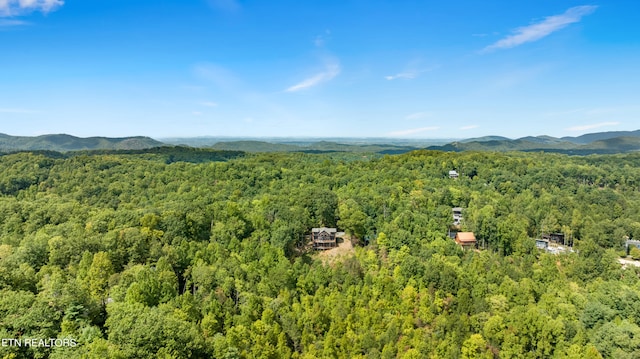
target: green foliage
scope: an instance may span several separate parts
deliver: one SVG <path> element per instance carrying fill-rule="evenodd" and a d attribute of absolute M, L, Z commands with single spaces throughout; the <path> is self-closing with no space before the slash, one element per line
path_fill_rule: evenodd
<path fill-rule="evenodd" d="M 113 273 L 114 269 L 107 253 L 103 252 L 99 252 L 94 255 L 92 263 L 87 274 L 89 290 L 92 296 L 104 303 L 106 301 L 109 284 L 109 278 Z"/>
<path fill-rule="evenodd" d="M 396 156 L 372 157 L 346 153 L 317 155 L 298 153 L 247 154 L 182 148 L 160 148 L 147 151 L 111 151 L 68 154 L 20 153 L 0 157 L 0 338 L 73 336 L 80 344 L 77 348 L 32 349 L 0 347 L 0 357 L 101 358 L 178 358 L 229 357 L 304 358 L 327 357 L 417 358 L 430 357 L 463 358 L 525 357 L 538 358 L 622 358 L 639 356 L 640 269 L 622 269 L 617 261 L 626 237 L 640 239 L 640 154 L 578 157 L 538 153 L 450 153 L 419 151 Z M 335 226 L 349 234 L 356 247 L 338 256 L 310 251 L 306 238 L 311 227 Z M 462 229 L 474 232 L 481 250 L 464 252 L 446 235 L 452 222 L 451 207 L 464 207 Z M 574 252 L 554 255 L 535 248 L 535 237 L 559 231 L 575 243 Z M 469 174 L 452 181 L 447 174 L 452 167 Z"/>

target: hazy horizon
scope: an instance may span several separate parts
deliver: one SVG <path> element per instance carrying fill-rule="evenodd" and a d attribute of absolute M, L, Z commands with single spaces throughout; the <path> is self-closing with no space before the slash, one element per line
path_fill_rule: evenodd
<path fill-rule="evenodd" d="M 11 0 L 0 3 L 0 38 L 3 55 L 0 59 L 0 132 L 18 136 L 64 133 L 80 137 L 102 136 L 109 137 L 148 136 L 156 139 L 181 137 L 308 138 L 383 138 L 429 140 L 500 136 L 511 138 L 545 135 L 561 137 L 597 132 L 637 130 L 640 110 L 636 95 L 640 90 L 640 49 L 636 35 L 640 28 L 634 16 L 639 5 L 620 0 L 596 3 L 572 1 L 541 1 L 533 3 L 453 1 L 448 3 L 331 1 L 316 3 L 281 1 L 266 3 L 231 0 L 164 1 L 160 4 L 147 0 L 132 2 L 98 0 L 85 2 Z"/>

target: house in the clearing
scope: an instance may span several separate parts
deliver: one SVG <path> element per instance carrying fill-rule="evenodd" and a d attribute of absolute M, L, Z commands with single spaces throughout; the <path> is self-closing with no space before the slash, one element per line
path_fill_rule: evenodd
<path fill-rule="evenodd" d="M 450 170 L 449 173 L 449 178 L 456 179 L 460 176 L 459 175 L 457 171 L 455 170 Z"/>
<path fill-rule="evenodd" d="M 455 241 L 456 243 L 461 246 L 463 250 L 470 249 L 475 249 L 477 245 L 477 242 L 475 236 L 473 232 L 459 232 L 456 234 Z"/>
<path fill-rule="evenodd" d="M 546 234 L 542 233 L 542 239 L 547 240 L 554 243 L 571 246 L 572 245 L 572 241 L 571 240 L 567 241 L 565 241 L 565 237 L 564 233 L 552 233 Z"/>
<path fill-rule="evenodd" d="M 312 228 L 312 233 L 311 237 L 314 249 L 322 250 L 329 249 L 333 248 L 337 246 L 336 233 L 337 235 L 337 229 L 335 228 L 320 227 L 322 228 Z"/>
<path fill-rule="evenodd" d="M 537 248 L 547 250 L 545 249 L 549 248 L 549 241 L 545 239 L 536 239 L 535 242 Z"/>
<path fill-rule="evenodd" d="M 631 240 L 627 239 L 625 242 L 626 254 L 629 255 L 632 247 L 636 247 L 640 249 L 640 241 L 638 240 Z"/>
<path fill-rule="evenodd" d="M 453 225 L 455 226 L 459 226 L 461 223 L 463 218 L 462 215 L 462 208 L 458 207 L 454 207 L 453 209 L 452 207 L 453 217 Z"/>

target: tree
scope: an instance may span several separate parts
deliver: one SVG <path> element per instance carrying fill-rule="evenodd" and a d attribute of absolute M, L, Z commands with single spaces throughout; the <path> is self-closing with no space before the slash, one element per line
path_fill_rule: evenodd
<path fill-rule="evenodd" d="M 462 355 L 462 359 L 492 359 L 493 357 L 492 353 L 488 350 L 487 344 L 481 334 L 472 334 L 463 344 L 461 349 Z"/>
<path fill-rule="evenodd" d="M 98 252 L 94 254 L 92 263 L 87 275 L 88 282 L 91 295 L 105 305 L 108 294 L 109 284 L 109 278 L 115 272 L 108 254 L 104 252 Z"/>
<path fill-rule="evenodd" d="M 364 238 L 366 231 L 366 223 L 367 217 L 361 209 L 360 205 L 353 199 L 349 199 L 339 205 L 339 214 L 340 220 L 338 221 L 338 225 L 354 237 L 360 239 Z"/>

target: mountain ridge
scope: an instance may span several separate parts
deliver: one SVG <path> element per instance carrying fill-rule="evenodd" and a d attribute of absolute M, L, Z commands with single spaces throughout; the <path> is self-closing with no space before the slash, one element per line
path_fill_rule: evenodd
<path fill-rule="evenodd" d="M 221 138 L 213 144 L 200 142 L 202 138 L 195 137 L 192 144 L 183 144 L 190 147 L 220 150 L 251 152 L 304 152 L 309 153 L 348 152 L 390 154 L 398 154 L 421 149 L 458 152 L 463 151 L 490 151 L 494 152 L 515 151 L 541 151 L 580 154 L 640 152 L 640 130 L 633 131 L 617 131 L 590 133 L 575 137 L 566 137 L 558 138 L 546 135 L 529 136 L 513 139 L 501 136 L 486 136 L 475 138 L 453 140 L 447 143 L 443 140 L 383 138 L 277 138 Z M 0 152 L 31 151 L 55 151 L 59 152 L 105 150 L 142 150 L 158 147 L 175 145 L 172 140 L 165 142 L 144 136 L 116 137 L 78 137 L 66 134 L 51 134 L 36 136 L 16 136 L 0 133 Z M 214 138 L 207 137 L 208 142 Z"/>
<path fill-rule="evenodd" d="M 144 149 L 163 146 L 163 143 L 146 136 L 136 136 L 112 138 L 99 136 L 82 138 L 66 134 L 49 134 L 37 136 L 12 136 L 4 133 L 0 133 L 0 151 L 5 152 L 37 150 L 44 150 L 61 152 L 87 150 L 131 150 Z"/>

